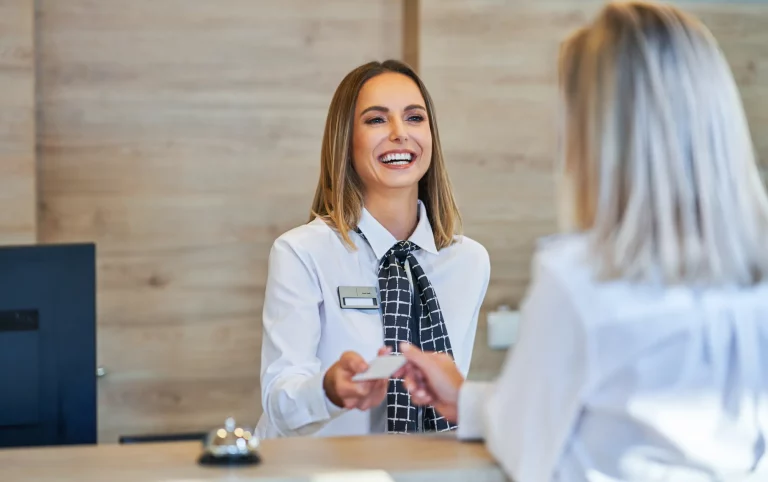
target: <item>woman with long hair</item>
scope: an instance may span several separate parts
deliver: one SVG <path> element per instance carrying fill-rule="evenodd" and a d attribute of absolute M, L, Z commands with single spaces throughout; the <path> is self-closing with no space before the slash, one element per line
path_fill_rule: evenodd
<path fill-rule="evenodd" d="M 681 481 L 768 480 L 767 474 L 754 475 L 765 456 L 768 415 L 768 200 L 759 176 L 745 114 L 731 71 L 713 36 L 699 21 L 670 6 L 643 2 L 609 3 L 591 25 L 577 31 L 563 44 L 559 72 L 565 119 L 562 206 L 567 233 L 541 243 L 534 258 L 531 286 L 523 304 L 520 336 L 495 384 L 469 383 L 443 356 L 404 345 L 406 382 L 416 404 L 432 404 L 448 419 L 459 424 L 460 437 L 482 438 L 514 481 Z"/>
<path fill-rule="evenodd" d="M 479 311 L 489 280 L 490 265 L 487 252 L 479 243 L 459 234 L 461 221 L 443 158 L 433 103 L 422 81 L 409 66 L 393 60 L 367 63 L 353 70 L 341 82 L 330 105 L 321 150 L 320 175 L 309 222 L 278 237 L 271 250 L 263 316 L 263 335 L 261 378 L 264 413 L 256 430 L 259 437 L 298 435 L 348 435 L 387 432 L 404 433 L 451 430 L 456 427 L 431 406 L 414 406 L 400 379 L 357 381 L 353 378 L 368 367 L 367 361 L 377 356 L 399 355 L 399 344 L 406 341 L 424 349 L 444 353 L 463 375 L 468 373 Z"/>

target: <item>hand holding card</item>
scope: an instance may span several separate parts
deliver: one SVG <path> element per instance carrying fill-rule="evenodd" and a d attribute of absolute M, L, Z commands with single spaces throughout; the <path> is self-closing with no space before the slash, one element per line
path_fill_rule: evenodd
<path fill-rule="evenodd" d="M 381 403 L 385 399 L 389 382 L 386 378 L 381 378 L 381 373 L 378 368 L 374 371 L 370 371 L 371 366 L 357 353 L 350 350 L 341 355 L 340 359 L 328 368 L 323 379 L 323 389 L 330 402 L 339 407 L 350 409 L 366 410 Z M 388 358 L 392 350 L 388 347 L 382 347 L 378 352 L 378 358 Z M 384 363 L 389 368 L 391 361 L 380 362 L 375 360 L 370 363 L 377 364 Z M 404 364 L 404 359 L 395 361 L 395 366 L 399 362 Z M 383 373 L 392 371 L 388 368 Z M 355 378 L 361 376 L 360 381 Z"/>

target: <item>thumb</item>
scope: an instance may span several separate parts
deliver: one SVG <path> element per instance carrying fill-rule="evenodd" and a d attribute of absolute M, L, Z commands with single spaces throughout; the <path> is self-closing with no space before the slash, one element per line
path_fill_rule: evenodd
<path fill-rule="evenodd" d="M 408 343 L 404 342 L 400 344 L 400 351 L 407 360 L 422 371 L 428 371 L 434 366 L 428 354 Z"/>
<path fill-rule="evenodd" d="M 363 358 L 356 352 L 349 351 L 344 353 L 340 359 L 340 364 L 343 369 L 349 372 L 354 373 L 359 373 L 364 371 L 368 368 L 367 364 Z"/>

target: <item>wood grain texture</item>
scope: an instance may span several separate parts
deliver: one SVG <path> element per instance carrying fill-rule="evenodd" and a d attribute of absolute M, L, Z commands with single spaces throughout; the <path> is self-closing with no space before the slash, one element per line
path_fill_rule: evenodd
<path fill-rule="evenodd" d="M 420 23 L 421 25 L 420 15 L 421 9 L 420 4 L 420 0 L 402 0 L 403 7 L 402 14 L 402 25 L 403 35 L 402 39 L 403 45 L 403 61 L 407 63 L 414 71 L 419 72 L 420 34 Z"/>
<path fill-rule="evenodd" d="M 40 238 L 44 242 L 96 241 L 98 252 L 99 361 L 109 372 L 100 382 L 100 441 L 114 441 L 122 434 L 208 430 L 229 415 L 254 424 L 261 411 L 259 398 L 260 322 L 269 247 L 279 234 L 306 221 L 319 167 L 319 152 L 326 111 L 336 85 L 349 70 L 366 61 L 401 56 L 401 9 L 389 0 L 363 2 L 298 0 L 261 2 L 249 0 L 39 0 L 38 5 L 41 202 Z"/>
<path fill-rule="evenodd" d="M 556 58 L 560 41 L 571 31 L 591 19 L 604 2 L 575 0 L 500 1 L 496 0 L 421 0 L 420 72 L 436 103 L 445 155 L 465 222 L 466 233 L 486 246 L 491 256 L 492 277 L 480 322 L 470 376 L 477 379 L 492 379 L 505 358 L 505 351 L 490 351 L 486 343 L 485 313 L 501 304 L 517 305 L 524 295 L 529 279 L 529 267 L 535 239 L 556 231 L 554 200 L 554 164 L 557 143 L 556 122 L 557 117 Z M 768 138 L 762 134 L 768 127 L 768 32 L 768 3 L 688 1 L 676 3 L 702 19 L 716 35 L 734 71 L 744 100 L 758 153 L 763 160 L 768 160 Z"/>
<path fill-rule="evenodd" d="M 275 481 L 296 482 L 393 480 L 399 482 L 428 481 L 451 482 L 507 482 L 506 478 L 483 444 L 458 442 L 453 438 L 442 436 L 396 435 L 316 439 L 311 437 L 266 440 L 258 447 L 263 462 L 256 466 L 228 468 L 202 467 L 195 463 L 201 449 L 200 443 L 179 443 L 147 444 L 127 446 L 105 445 L 85 447 L 23 449 L 0 451 L 0 463 L 3 468 L 3 482 L 37 481 L 120 482 L 157 481 Z"/>
<path fill-rule="evenodd" d="M 34 0 L 0 0 L 0 207 L 0 245 L 34 243 L 36 239 L 36 220 L 37 214 L 35 176 L 35 62 L 34 35 Z"/>
<path fill-rule="evenodd" d="M 109 372 L 100 382 L 100 440 L 111 442 L 122 434 L 198 431 L 220 423 L 228 414 L 253 423 L 260 412 L 258 383 L 261 311 L 269 247 L 277 235 L 305 221 L 318 171 L 319 148 L 326 110 L 335 87 L 348 70 L 370 59 L 406 58 L 417 64 L 436 102 L 445 153 L 469 235 L 484 244 L 491 253 L 492 279 L 479 327 L 471 377 L 493 379 L 506 353 L 487 349 L 485 314 L 500 304 L 517 305 L 527 286 L 534 239 L 555 231 L 552 172 L 556 145 L 555 60 L 559 41 L 571 30 L 587 21 L 603 2 L 570 0 L 403 0 L 268 1 L 236 0 L 37 0 L 37 145 L 39 156 L 39 239 L 44 242 L 95 241 L 98 245 L 99 361 Z M 31 0 L 0 0 L 0 80 L 0 200 L 14 209 L 0 211 L 0 243 L 33 241 L 35 230 L 34 68 Z M 768 30 L 768 4 L 691 1 L 677 3 L 701 17 L 718 37 L 737 77 L 761 159 L 768 160 L 768 139 L 760 135 L 768 123 Z"/>

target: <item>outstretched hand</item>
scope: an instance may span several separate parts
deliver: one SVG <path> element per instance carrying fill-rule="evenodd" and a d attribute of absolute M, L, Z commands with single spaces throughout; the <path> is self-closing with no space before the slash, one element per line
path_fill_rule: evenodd
<path fill-rule="evenodd" d="M 367 410 L 382 403 L 386 397 L 388 385 L 388 380 L 374 380 L 359 382 L 352 381 L 352 377 L 367 370 L 369 365 L 358 353 L 349 351 L 344 353 L 339 360 L 328 369 L 323 380 L 323 387 L 329 400 L 337 406 L 349 409 Z M 378 356 L 384 356 L 390 353 L 391 349 L 383 346 L 378 352 Z"/>
<path fill-rule="evenodd" d="M 396 374 L 397 378 L 403 378 L 406 389 L 410 392 L 412 401 L 418 405 L 432 405 L 444 417 L 451 423 L 456 423 L 458 416 L 458 404 L 459 392 L 464 380 L 453 359 L 447 353 L 424 352 L 410 344 L 402 343 L 399 349 L 409 362 Z"/>

